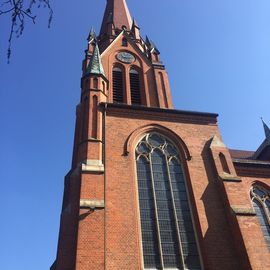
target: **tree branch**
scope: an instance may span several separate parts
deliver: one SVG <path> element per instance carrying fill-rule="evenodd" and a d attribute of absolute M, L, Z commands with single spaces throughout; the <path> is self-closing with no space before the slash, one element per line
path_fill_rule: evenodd
<path fill-rule="evenodd" d="M 43 7 L 47 9 L 49 12 L 48 24 L 48 28 L 50 28 L 53 16 L 53 12 L 52 8 L 50 4 L 50 0 L 9 0 L 3 1 L 5 0 L 0 0 L 0 16 L 10 14 L 11 24 L 9 36 L 8 40 L 8 44 L 7 55 L 8 63 L 10 62 L 11 54 L 12 44 L 14 37 L 15 32 L 19 38 L 23 33 L 24 29 L 26 20 L 30 20 L 34 25 L 36 17 L 33 13 L 34 9 Z"/>

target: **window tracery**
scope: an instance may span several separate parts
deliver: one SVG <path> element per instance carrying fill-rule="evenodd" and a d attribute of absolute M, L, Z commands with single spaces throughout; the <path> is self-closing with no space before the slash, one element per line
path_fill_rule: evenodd
<path fill-rule="evenodd" d="M 145 269 L 178 269 L 201 270 L 201 266 L 190 206 L 189 204 L 185 179 L 178 151 L 174 144 L 163 136 L 157 133 L 150 133 L 143 138 L 137 146 L 136 150 L 137 172 L 141 221 L 142 241 L 144 264 Z"/>
<path fill-rule="evenodd" d="M 252 187 L 251 192 L 251 197 L 253 204 L 253 206 L 259 220 L 266 242 L 267 246 L 270 252 L 270 191 L 258 185 Z"/>

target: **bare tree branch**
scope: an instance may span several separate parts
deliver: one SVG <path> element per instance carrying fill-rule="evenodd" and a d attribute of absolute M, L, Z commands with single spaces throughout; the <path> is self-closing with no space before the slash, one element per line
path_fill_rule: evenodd
<path fill-rule="evenodd" d="M 42 7 L 48 9 L 49 13 L 48 24 L 48 28 L 50 28 L 53 16 L 53 11 L 49 0 L 0 0 L 0 15 L 10 15 L 11 23 L 9 36 L 8 40 L 8 44 L 7 55 L 8 63 L 10 62 L 12 46 L 13 39 L 15 34 L 18 39 L 23 33 L 25 26 L 26 20 L 30 20 L 34 25 L 35 23 L 36 17 L 33 13 L 34 9 Z"/>

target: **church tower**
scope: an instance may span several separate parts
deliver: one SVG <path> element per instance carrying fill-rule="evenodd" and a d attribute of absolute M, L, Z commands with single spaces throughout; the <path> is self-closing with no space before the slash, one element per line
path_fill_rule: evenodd
<path fill-rule="evenodd" d="M 249 194 L 250 186 L 243 182 L 243 177 L 247 177 L 247 170 L 243 172 L 243 166 L 251 166 L 234 157 L 240 154 L 229 150 L 222 141 L 217 124 L 217 114 L 175 110 L 172 103 L 168 76 L 157 47 L 151 39 L 141 37 L 139 24 L 131 16 L 125 0 L 108 0 L 99 34 L 91 28 L 87 41 L 87 47 L 82 65 L 81 92 L 80 101 L 76 109 L 76 122 L 72 163 L 72 168 L 66 176 L 56 262 L 52 265 L 51 270 L 139 270 L 147 269 L 228 270 L 270 269 L 269 252 Z M 249 246 L 250 233 L 244 225 L 248 223 L 253 227 L 253 232 L 260 240 L 260 255 L 265 256 L 263 266 L 259 262 L 255 247 Z M 262 182 L 270 181 L 270 167 L 266 161 L 257 160 L 254 152 L 253 165 L 264 163 Z M 258 156 L 263 156 L 269 159 L 269 145 L 266 140 L 267 149 L 263 146 Z M 241 153 L 242 161 L 250 158 Z"/>

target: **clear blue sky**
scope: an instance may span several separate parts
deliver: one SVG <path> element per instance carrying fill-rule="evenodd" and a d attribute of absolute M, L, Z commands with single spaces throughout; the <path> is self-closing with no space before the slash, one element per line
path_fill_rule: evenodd
<path fill-rule="evenodd" d="M 75 107 L 79 100 L 80 90 L 81 62 L 86 44 L 86 38 L 91 25 L 99 29 L 106 0 L 53 1 L 54 18 L 51 30 L 46 29 L 47 21 L 46 11 L 40 11 L 37 26 L 27 24 L 24 36 L 14 42 L 11 64 L 7 65 L 4 55 L 7 44 L 8 30 L 8 21 L 0 16 L 0 115 L 1 127 L 0 178 L 1 182 L 0 197 L 1 212 L 0 235 L 0 252 L 1 270 L 48 270 L 55 257 L 57 242 L 64 176 L 70 168 L 74 127 Z M 142 29 L 143 35 L 148 34 L 157 45 L 169 73 L 175 108 L 190 110 L 216 112 L 220 114 L 219 123 L 225 143 L 231 148 L 255 150 L 264 138 L 260 117 L 270 124 L 269 106 L 270 92 L 270 0 L 264 0 L 168 0 L 164 1 L 148 0 L 127 0 L 132 13 L 136 18 Z"/>

